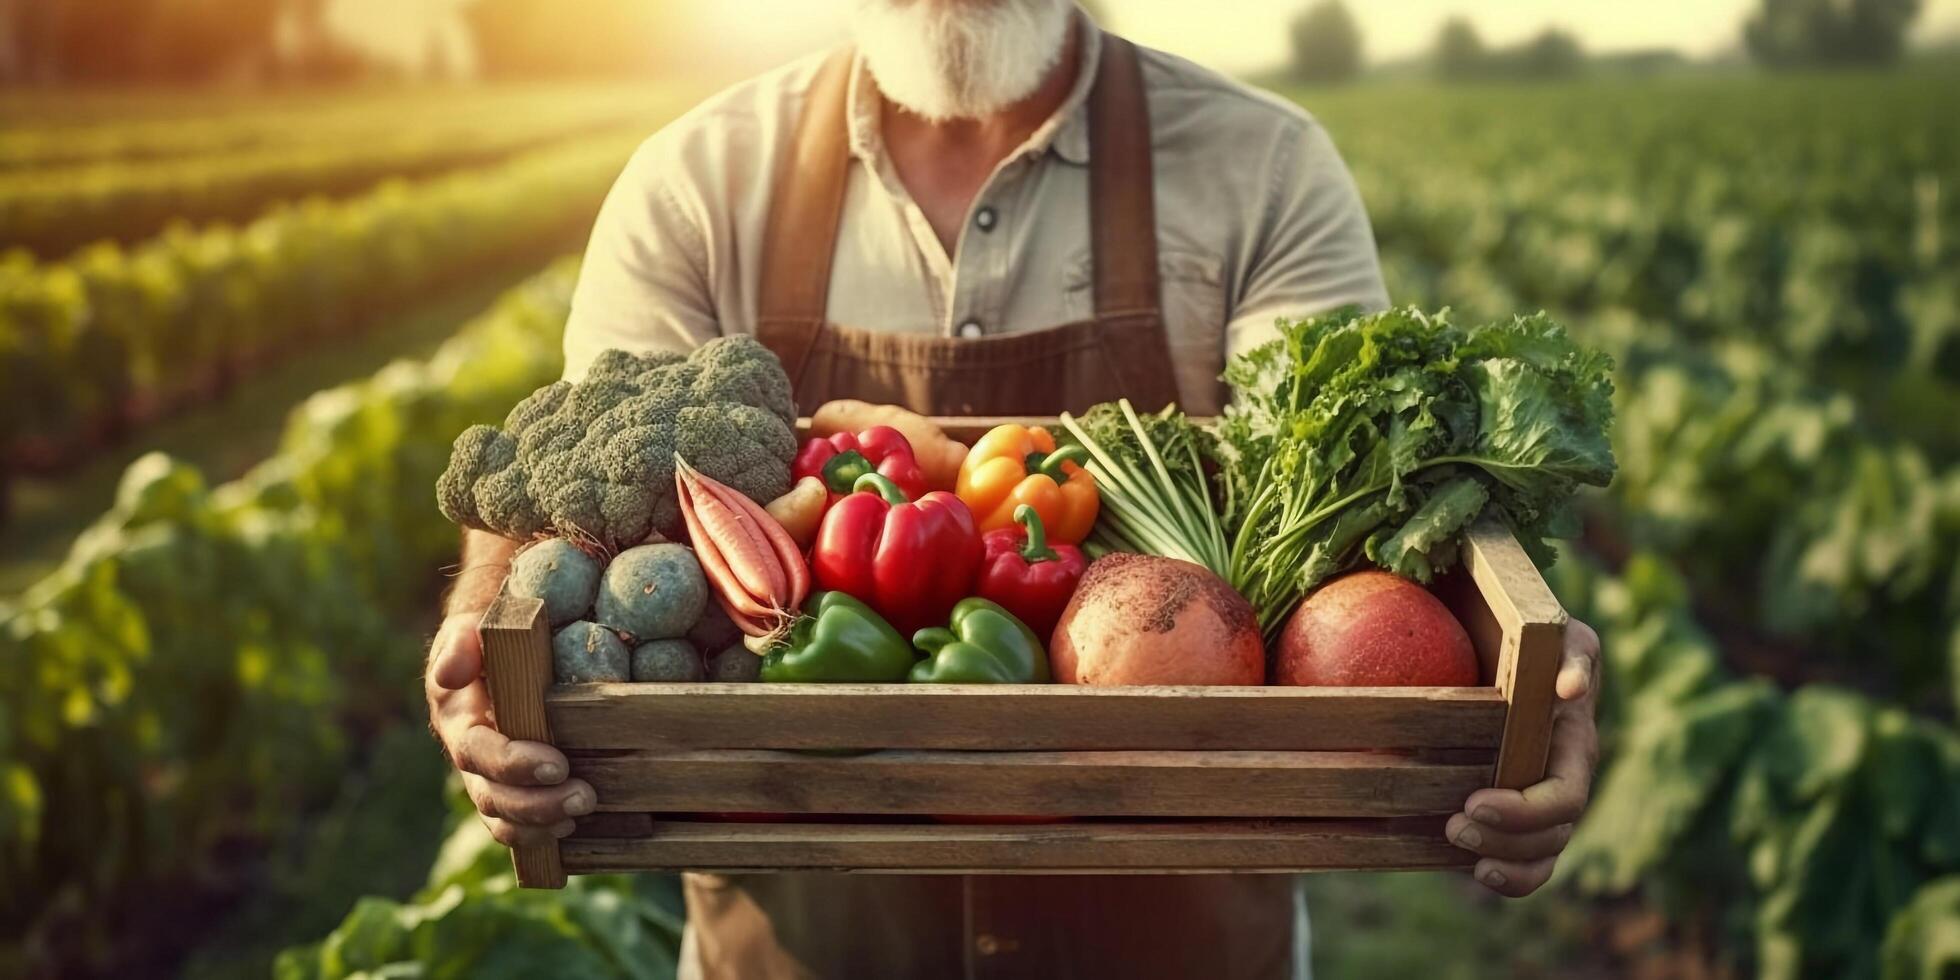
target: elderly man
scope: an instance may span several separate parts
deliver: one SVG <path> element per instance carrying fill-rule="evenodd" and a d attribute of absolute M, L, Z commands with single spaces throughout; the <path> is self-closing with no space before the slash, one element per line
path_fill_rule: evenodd
<path fill-rule="evenodd" d="M 788 66 L 719 95 L 651 138 L 627 167 L 597 221 L 565 338 L 568 376 L 577 377 L 604 348 L 683 349 L 724 333 L 752 333 L 781 357 L 804 410 L 838 396 L 890 402 L 937 414 L 1050 414 L 1124 396 L 1152 407 L 1174 401 L 1196 415 L 1219 409 L 1224 359 L 1274 336 L 1274 318 L 1388 303 L 1365 209 L 1327 133 L 1297 106 L 1103 32 L 1068 0 L 854 0 L 854 46 Z M 682 975 L 712 977 L 1050 976 L 1280 977 L 1304 973 L 1305 912 L 1291 881 L 1280 877 L 1097 878 L 754 876 L 733 879 L 693 875 L 686 882 L 690 918 Z M 597 801 L 553 748 L 501 737 L 489 720 L 473 620 L 500 585 L 512 543 L 472 533 L 426 683 L 435 727 L 496 839 L 507 843 L 566 833 Z M 1587 797 L 1596 741 L 1591 712 L 1598 638 L 1575 623 L 1558 683 L 1561 704 L 1547 780 L 1524 791 L 1481 790 L 1446 825 L 1451 841 L 1480 854 L 1475 877 L 1503 895 L 1524 895 L 1544 884 Z"/>

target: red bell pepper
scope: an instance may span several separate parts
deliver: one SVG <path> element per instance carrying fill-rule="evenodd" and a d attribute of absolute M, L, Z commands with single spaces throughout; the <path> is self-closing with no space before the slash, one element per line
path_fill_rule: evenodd
<path fill-rule="evenodd" d="M 886 477 L 911 499 L 918 499 L 927 492 L 926 477 L 907 438 L 895 428 L 881 425 L 868 428 L 854 434 L 848 431 L 807 440 L 792 463 L 792 482 L 811 475 L 821 480 L 830 494 L 828 504 L 834 504 L 842 497 L 852 492 L 856 480 L 864 474 L 875 472 Z"/>
<path fill-rule="evenodd" d="M 976 594 L 1002 606 L 1030 627 L 1046 645 L 1086 569 L 1087 561 L 1078 547 L 1070 545 L 1049 545 L 1039 513 L 1029 504 L 1021 504 L 1012 513 L 1018 526 L 995 529 L 983 535 L 984 556 Z"/>
<path fill-rule="evenodd" d="M 845 592 L 874 609 L 904 635 L 945 622 L 955 604 L 970 595 L 982 556 L 982 545 L 970 510 L 953 493 L 932 491 L 911 502 L 895 483 L 879 473 L 858 476 L 852 490 L 826 512 L 812 549 L 811 574 L 820 589 Z"/>

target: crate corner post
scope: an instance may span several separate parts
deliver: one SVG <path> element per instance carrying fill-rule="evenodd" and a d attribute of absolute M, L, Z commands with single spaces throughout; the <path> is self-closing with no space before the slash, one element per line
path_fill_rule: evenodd
<path fill-rule="evenodd" d="M 543 699 L 552 682 L 552 660 L 549 629 L 541 600 L 500 595 L 485 613 L 479 627 L 483 652 L 484 670 L 498 728 L 507 738 L 551 742 L 551 737 Z M 545 844 L 520 846 L 511 848 L 518 885 L 528 888 L 562 888 L 567 881 L 558 841 Z"/>
<path fill-rule="evenodd" d="M 1466 538 L 1466 563 L 1504 637 L 1495 681 L 1508 706 L 1491 785 L 1507 789 L 1522 789 L 1542 780 L 1547 763 L 1556 710 L 1556 678 L 1563 652 L 1564 632 L 1568 617 L 1537 568 L 1509 528 L 1488 519 L 1473 526 Z"/>

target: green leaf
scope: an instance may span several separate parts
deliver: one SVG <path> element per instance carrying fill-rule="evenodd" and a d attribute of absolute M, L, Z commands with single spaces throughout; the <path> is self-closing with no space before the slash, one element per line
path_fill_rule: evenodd
<path fill-rule="evenodd" d="M 1683 839 L 1709 809 L 1715 795 L 1770 717 L 1775 693 L 1764 684 L 1736 684 L 1665 715 L 1657 712 L 1644 716 L 1625 737 L 1619 753 L 1598 787 L 1588 811 L 1560 862 L 1560 873 L 1590 892 L 1621 894 L 1633 888 L 1677 851 Z"/>
<path fill-rule="evenodd" d="M 1886 928 L 1880 956 L 1885 980 L 1946 980 L 1960 974 L 1960 873 L 1939 879 L 1921 887 L 1907 906 L 1894 915 Z"/>
<path fill-rule="evenodd" d="M 1610 358 L 1574 344 L 1564 330 L 1542 315 L 1462 330 L 1445 316 L 1405 307 L 1359 317 L 1351 312 L 1280 324 L 1280 339 L 1234 359 L 1224 374 L 1234 396 L 1216 433 L 1232 543 L 1228 580 L 1254 604 L 1270 633 L 1309 588 L 1368 557 L 1410 577 L 1428 579 L 1454 556 L 1445 542 L 1487 506 L 1493 508 L 1536 555 L 1548 557 L 1543 537 L 1577 530 L 1568 504 L 1580 485 L 1604 485 L 1612 478 Z M 1486 497 L 1470 486 L 1450 481 L 1474 475 Z M 1350 540 L 1368 543 L 1362 550 L 1343 547 Z"/>
<path fill-rule="evenodd" d="M 400 904 L 380 897 L 366 897 L 357 901 L 345 920 L 319 947 L 319 970 L 323 976 L 344 976 L 351 973 L 377 969 L 405 957 L 409 954 L 412 923 L 405 920 Z"/>
<path fill-rule="evenodd" d="M 1449 562 L 1435 559 L 1449 549 L 1448 558 L 1454 560 L 1453 545 L 1466 527 L 1481 513 L 1490 493 L 1481 482 L 1471 477 L 1458 477 L 1433 488 L 1416 512 L 1391 532 L 1386 525 L 1368 540 L 1367 556 L 1383 567 L 1405 577 L 1426 583 L 1432 580 L 1435 572 L 1447 569 Z"/>

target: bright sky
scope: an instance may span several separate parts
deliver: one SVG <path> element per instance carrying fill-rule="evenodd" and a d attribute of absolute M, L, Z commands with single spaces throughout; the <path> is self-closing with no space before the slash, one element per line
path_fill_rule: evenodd
<path fill-rule="evenodd" d="M 1502 44 L 1523 39 L 1552 24 L 1576 33 L 1590 50 L 1674 46 L 1698 56 L 1735 44 L 1744 18 L 1761 0 L 1642 0 L 1633 4 L 1598 0 L 1508 0 L 1480 3 L 1469 0 L 1347 0 L 1361 26 L 1370 60 L 1394 59 L 1423 51 L 1432 41 L 1442 21 L 1456 13 L 1468 14 L 1488 43 Z M 1284 27 L 1308 0 L 1102 0 L 1106 26 L 1144 44 L 1170 50 L 1224 71 L 1253 70 L 1282 63 L 1288 53 Z M 699 16 L 730 35 L 775 52 L 809 48 L 838 37 L 849 0 L 705 0 Z M 1926 0 L 1914 31 L 1919 38 L 1960 34 L 1960 0 Z"/>
<path fill-rule="evenodd" d="M 1669 46 L 1701 56 L 1737 44 L 1741 22 L 1762 0 L 1641 0 L 1633 3 L 1575 0 L 1346 0 L 1359 21 L 1370 61 L 1392 60 L 1421 52 L 1431 44 L 1441 23 L 1453 14 L 1468 13 L 1488 44 L 1499 45 L 1522 40 L 1552 24 L 1576 33 L 1587 48 L 1594 51 Z M 1287 57 L 1286 25 L 1310 0 L 1100 0 L 1106 26 L 1146 45 L 1170 50 L 1228 73 L 1281 65 Z M 714 60 L 717 74 L 752 72 L 841 39 L 851 0 L 641 0 L 668 4 L 708 41 L 700 55 Z M 457 12 L 471 0 L 332 0 L 332 19 L 354 35 L 411 63 L 427 53 L 432 35 L 462 59 L 467 42 Z M 1925 0 L 1914 34 L 1916 38 L 1960 36 L 1960 0 Z"/>

